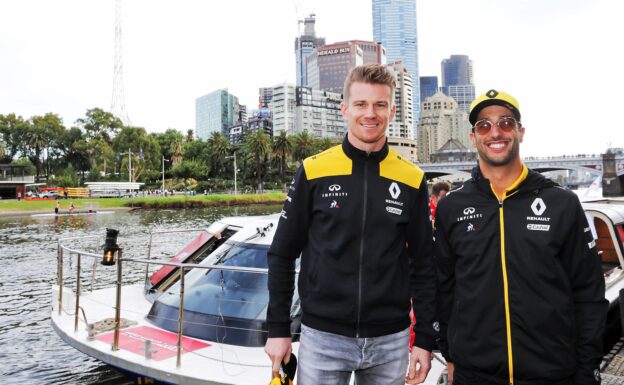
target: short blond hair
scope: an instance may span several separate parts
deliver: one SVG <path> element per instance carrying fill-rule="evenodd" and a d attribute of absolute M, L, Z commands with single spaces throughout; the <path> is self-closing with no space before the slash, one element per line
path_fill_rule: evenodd
<path fill-rule="evenodd" d="M 344 103 L 348 102 L 350 89 L 351 85 L 356 82 L 361 82 L 371 84 L 377 84 L 388 85 L 391 89 L 392 101 L 394 98 L 394 91 L 396 87 L 396 81 L 394 76 L 386 66 L 378 64 L 369 64 L 367 65 L 357 66 L 351 69 L 346 78 L 343 91 Z"/>

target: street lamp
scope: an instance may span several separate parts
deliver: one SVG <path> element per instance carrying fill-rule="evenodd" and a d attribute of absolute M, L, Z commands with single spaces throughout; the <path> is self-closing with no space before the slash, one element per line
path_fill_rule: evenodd
<path fill-rule="evenodd" d="M 235 154 L 231 156 L 226 156 L 226 159 L 234 158 L 234 194 L 237 195 L 237 169 L 236 156 Z"/>
<path fill-rule="evenodd" d="M 165 160 L 164 154 L 162 157 L 162 194 L 164 197 L 165 193 L 165 171 L 164 166 L 165 168 L 165 162 L 170 162 L 169 160 Z"/>
<path fill-rule="evenodd" d="M 129 183 L 132 183 L 132 153 L 130 149 L 129 149 L 127 153 L 122 153 L 119 155 L 128 155 L 128 160 L 129 178 Z"/>

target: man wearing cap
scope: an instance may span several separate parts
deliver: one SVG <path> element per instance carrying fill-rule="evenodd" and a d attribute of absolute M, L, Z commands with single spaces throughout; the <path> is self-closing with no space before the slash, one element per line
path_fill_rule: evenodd
<path fill-rule="evenodd" d="M 434 229 L 434 253 L 439 282 L 438 313 L 440 328 L 440 348 L 449 364 L 449 377 L 455 385 L 478 384 L 584 384 L 600 384 L 599 365 L 603 354 L 601 342 L 608 304 L 604 297 L 605 288 L 600 263 L 584 212 L 576 195 L 526 167 L 519 157 L 519 147 L 525 133 L 517 100 L 507 93 L 491 90 L 472 102 L 469 118 L 472 125 L 471 141 L 478 152 L 479 160 L 470 179 L 439 202 Z"/>

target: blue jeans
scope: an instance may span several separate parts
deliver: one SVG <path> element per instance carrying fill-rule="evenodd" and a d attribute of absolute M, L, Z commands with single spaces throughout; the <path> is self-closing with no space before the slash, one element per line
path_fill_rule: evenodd
<path fill-rule="evenodd" d="M 347 337 L 321 331 L 302 325 L 300 345 L 298 352 L 298 385 L 348 385 L 352 372 L 355 372 L 355 385 L 404 385 L 406 373 L 409 361 L 409 328 L 397 333 L 384 336 L 369 338 L 361 338 Z"/>

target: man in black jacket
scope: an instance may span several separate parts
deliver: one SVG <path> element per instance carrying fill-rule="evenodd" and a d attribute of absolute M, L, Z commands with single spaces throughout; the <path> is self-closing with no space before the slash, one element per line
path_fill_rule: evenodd
<path fill-rule="evenodd" d="M 348 133 L 342 144 L 304 160 L 291 185 L 268 256 L 270 301 L 267 316 L 269 332 L 265 350 L 273 362 L 273 371 L 278 370 L 280 363 L 290 357 L 291 345 L 290 315 L 295 275 L 295 260 L 301 255 L 298 286 L 302 311 L 302 329 L 299 351 L 298 385 L 347 384 L 353 371 L 359 385 L 394 385 L 423 382 L 430 368 L 435 337 L 434 322 L 436 279 L 432 256 L 432 237 L 428 211 L 427 189 L 423 171 L 387 147 L 386 130 L 395 113 L 394 99 L 395 77 L 382 65 L 368 65 L 354 68 L 347 77 L 341 110 L 348 123 Z M 409 313 L 412 305 L 416 318 L 414 347 L 409 354 Z"/>
<path fill-rule="evenodd" d="M 470 138 L 479 155 L 479 164 L 473 169 L 472 178 L 446 196 L 438 205 L 434 233 L 434 253 L 439 282 L 438 305 L 441 350 L 449 364 L 449 377 L 455 385 L 490 384 L 588 385 L 600 383 L 599 365 L 602 355 L 601 342 L 608 304 L 604 297 L 605 285 L 594 241 L 581 205 L 576 195 L 526 167 L 520 160 L 519 147 L 525 133 L 517 100 L 507 93 L 490 90 L 472 103 L 469 118 L 473 128 Z"/>

